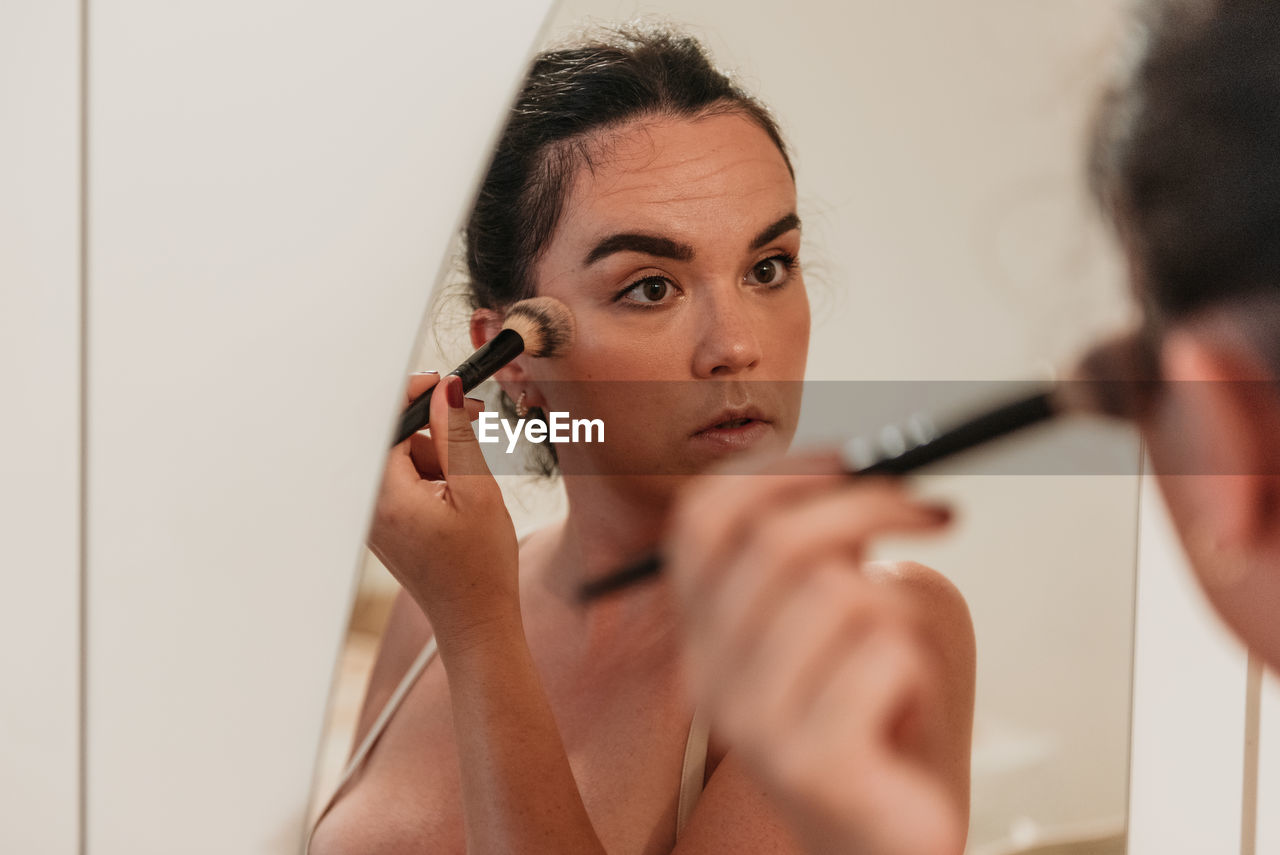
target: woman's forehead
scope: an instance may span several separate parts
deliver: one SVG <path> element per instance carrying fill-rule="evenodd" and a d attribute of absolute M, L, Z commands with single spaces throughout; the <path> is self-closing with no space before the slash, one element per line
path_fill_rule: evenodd
<path fill-rule="evenodd" d="M 718 229 L 739 227 L 745 234 L 795 210 L 795 186 L 782 155 L 769 135 L 753 121 L 735 112 L 688 119 L 656 118 L 634 122 L 615 131 L 592 145 L 591 161 L 578 166 L 566 197 L 559 237 L 579 245 L 595 236 L 624 228 L 653 230 L 714 224 Z"/>

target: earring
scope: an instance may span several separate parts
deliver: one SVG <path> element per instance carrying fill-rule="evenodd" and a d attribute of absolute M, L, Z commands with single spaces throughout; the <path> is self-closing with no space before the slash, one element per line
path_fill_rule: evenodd
<path fill-rule="evenodd" d="M 529 409 L 525 402 L 527 395 L 527 391 L 522 390 L 515 405 L 516 413 L 519 418 L 524 418 L 528 415 Z"/>

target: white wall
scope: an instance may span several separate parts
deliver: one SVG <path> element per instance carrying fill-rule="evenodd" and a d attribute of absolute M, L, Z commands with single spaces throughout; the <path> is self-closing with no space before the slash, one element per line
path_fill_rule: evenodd
<path fill-rule="evenodd" d="M 1143 478 L 1135 669 L 1129 844 L 1131 855 L 1194 855 L 1241 852 L 1242 800 L 1244 791 L 1246 657 L 1242 648 L 1212 611 L 1195 582 L 1152 477 Z"/>
<path fill-rule="evenodd" d="M 1280 795 L 1280 684 L 1274 674 L 1267 674 L 1263 680 L 1259 726 L 1258 761 L 1259 778 L 1255 800 L 1256 806 L 1256 832 L 1257 853 L 1264 855 L 1280 855 Z"/>
<path fill-rule="evenodd" d="M 353 574 L 413 339 L 448 240 L 548 3 L 517 0 L 460 5 L 244 0 L 194 5 L 145 0 L 120 0 L 90 5 L 88 397 L 88 627 L 87 840 L 89 853 L 297 853 L 331 670 L 349 605 Z"/>
<path fill-rule="evenodd" d="M 0 368 L 3 372 L 3 402 L 0 406 L 0 553 L 6 590 L 0 597 L 0 845 L 0 852 L 69 855 L 77 850 L 79 833 L 80 527 L 80 120 L 79 4 L 70 0 L 8 0 L 0 5 Z"/>

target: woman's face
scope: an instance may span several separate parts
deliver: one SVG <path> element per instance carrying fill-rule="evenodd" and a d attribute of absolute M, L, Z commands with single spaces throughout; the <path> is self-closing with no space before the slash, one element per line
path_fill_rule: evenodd
<path fill-rule="evenodd" d="M 556 230 L 534 273 L 538 294 L 561 299 L 576 317 L 575 344 L 564 358 L 526 361 L 530 403 L 577 418 L 602 419 L 606 443 L 557 446 L 565 473 L 683 474 L 698 471 L 730 453 L 770 445 L 785 447 L 795 432 L 810 329 L 809 305 L 799 266 L 800 232 L 794 183 L 779 150 L 760 127 L 737 113 L 693 119 L 654 118 L 638 120 L 593 142 L 593 165 L 577 168 Z"/>

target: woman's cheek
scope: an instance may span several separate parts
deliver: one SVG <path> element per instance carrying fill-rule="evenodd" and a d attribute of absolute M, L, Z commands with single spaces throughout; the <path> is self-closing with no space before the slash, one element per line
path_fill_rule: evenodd
<path fill-rule="evenodd" d="M 785 310 L 771 315 L 771 325 L 776 334 L 774 341 L 782 357 L 779 362 L 786 368 L 782 373 L 789 376 L 794 375 L 794 379 L 802 379 L 807 358 L 811 325 L 811 314 L 806 292 L 802 283 L 796 283 L 800 286 L 795 289 L 795 297 L 787 301 Z"/>
<path fill-rule="evenodd" d="M 803 330 L 804 342 L 807 344 L 811 320 L 811 309 L 807 294 L 807 289 L 802 279 L 795 283 L 795 289 L 796 294 L 795 307 L 797 327 Z"/>
<path fill-rule="evenodd" d="M 679 341 L 662 336 L 638 335 L 635 330 L 618 331 L 617 337 L 606 347 L 596 347 L 588 354 L 579 376 L 588 376 L 592 373 L 601 379 L 630 381 L 687 379 L 691 356 L 681 366 L 679 358 L 687 348 Z"/>

